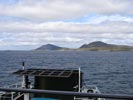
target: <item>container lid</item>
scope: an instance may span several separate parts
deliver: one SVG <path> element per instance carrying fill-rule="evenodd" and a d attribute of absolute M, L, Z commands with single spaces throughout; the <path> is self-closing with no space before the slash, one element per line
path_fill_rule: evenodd
<path fill-rule="evenodd" d="M 26 69 L 24 70 L 19 70 L 13 73 L 14 74 L 20 75 L 31 76 L 38 76 L 51 77 L 69 77 L 73 74 L 71 73 L 78 73 L 78 70 L 72 70 L 58 69 Z"/>

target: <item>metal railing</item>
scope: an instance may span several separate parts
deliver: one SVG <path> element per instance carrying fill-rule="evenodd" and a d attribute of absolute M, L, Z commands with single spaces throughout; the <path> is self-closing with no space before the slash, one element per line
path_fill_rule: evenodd
<path fill-rule="evenodd" d="M 15 98 L 19 97 L 23 94 L 19 92 L 9 92 L 11 91 L 7 92 L 9 91 L 3 91 L 5 92 L 0 92 L 0 100 L 2 99 L 2 100 L 6 99 L 4 100 L 17 100 Z M 22 88 L 21 85 L 21 83 L 16 83 L 11 85 L 5 86 L 3 87 L 5 88 Z"/>
<path fill-rule="evenodd" d="M 11 88 L 4 88 L 0 87 L 0 91 L 14 92 L 29 93 L 38 93 L 45 94 L 43 93 L 47 94 L 51 94 L 62 95 L 70 96 L 83 97 L 89 97 L 90 99 L 90 97 L 94 98 L 92 97 L 97 98 L 107 98 L 116 99 L 120 99 L 133 100 L 133 95 L 129 95 L 117 94 L 100 94 L 86 93 L 77 92 L 63 91 L 48 90 L 31 89 L 25 89 Z"/>
<path fill-rule="evenodd" d="M 18 83 L 13 84 L 6 86 L 3 87 L 5 88 L 22 88 L 22 82 L 20 82 Z"/>

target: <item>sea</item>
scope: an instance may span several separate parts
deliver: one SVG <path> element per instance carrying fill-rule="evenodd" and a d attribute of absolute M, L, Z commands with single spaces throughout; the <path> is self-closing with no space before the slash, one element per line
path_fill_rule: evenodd
<path fill-rule="evenodd" d="M 0 87 L 6 86 L 12 84 L 22 81 L 22 77 L 11 74 L 15 71 L 22 69 L 22 63 L 24 60 L 25 64 L 25 69 L 32 68 L 48 68 L 61 69 L 59 68 L 66 69 L 77 69 L 80 67 L 82 71 L 84 74 L 84 83 L 87 85 L 96 85 L 102 93 L 113 94 L 126 94 L 133 95 L 133 52 L 131 51 L 0 51 Z"/>

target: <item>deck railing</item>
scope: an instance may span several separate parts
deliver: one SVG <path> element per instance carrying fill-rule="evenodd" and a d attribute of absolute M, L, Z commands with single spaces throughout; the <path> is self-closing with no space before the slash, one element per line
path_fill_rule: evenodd
<path fill-rule="evenodd" d="M 33 89 L 25 89 L 11 88 L 4 88 L 0 87 L 0 91 L 14 92 L 29 93 L 38 93 L 45 94 L 43 93 L 48 94 L 52 94 L 63 95 L 70 96 L 83 97 L 94 98 L 92 97 L 97 98 L 107 98 L 116 99 L 120 99 L 133 100 L 133 95 L 129 95 L 117 94 L 100 94 L 86 93 L 76 92 L 62 91 L 49 90 L 45 90 Z"/>

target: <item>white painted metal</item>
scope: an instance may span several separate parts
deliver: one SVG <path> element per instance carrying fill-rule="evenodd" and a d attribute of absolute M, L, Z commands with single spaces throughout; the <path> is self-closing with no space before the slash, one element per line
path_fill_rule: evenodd
<path fill-rule="evenodd" d="M 81 78 L 80 80 L 81 76 L 81 72 L 80 74 L 81 70 L 79 66 L 79 83 L 78 81 L 79 85 L 79 90 L 78 90 L 80 93 L 81 83 Z"/>
<path fill-rule="evenodd" d="M 23 74 L 22 79 L 22 88 L 25 88 L 25 76 Z M 22 67 L 23 71 L 25 68 L 23 65 Z"/>
<path fill-rule="evenodd" d="M 29 93 L 24 93 L 24 100 L 30 100 L 29 97 Z"/>

